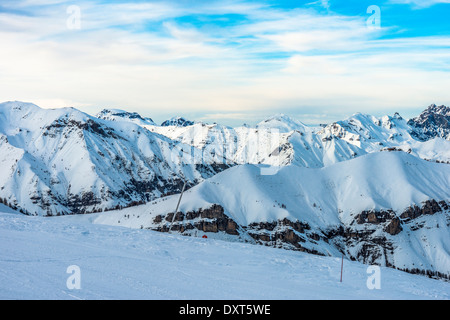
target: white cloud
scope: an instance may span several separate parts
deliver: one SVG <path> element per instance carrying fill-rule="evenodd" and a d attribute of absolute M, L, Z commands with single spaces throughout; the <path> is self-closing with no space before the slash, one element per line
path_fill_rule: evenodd
<path fill-rule="evenodd" d="M 450 0 L 389 0 L 390 3 L 395 4 L 407 4 L 412 5 L 414 8 L 418 9 L 427 8 L 432 6 L 436 4 L 441 4 L 450 3 Z"/>
<path fill-rule="evenodd" d="M 56 5 L 32 10 L 34 15 L 20 16 L 8 13 L 0 13 L 0 88 L 0 100 L 23 100 L 39 102 L 46 106 L 76 106 L 88 111 L 103 107 L 131 108 L 153 117 L 159 114 L 203 113 L 205 118 L 252 117 L 259 112 L 267 114 L 303 106 L 324 110 L 336 108 L 361 111 L 380 108 L 427 105 L 432 101 L 441 100 L 450 101 L 449 54 L 450 39 L 446 37 L 385 40 L 376 40 L 377 32 L 367 30 L 363 17 L 351 17 L 334 14 L 323 15 L 311 9 L 282 10 L 260 5 L 234 1 L 184 7 L 176 2 L 101 5 L 80 1 L 78 5 L 82 8 L 82 30 L 66 30 L 66 4 L 55 1 Z M 203 15 L 236 13 L 245 17 L 240 24 L 225 27 L 205 28 L 185 19 L 182 24 L 175 18 L 198 14 Z"/>
<path fill-rule="evenodd" d="M 330 5 L 329 0 L 317 0 L 319 1 L 315 1 L 310 3 L 305 4 L 308 6 L 317 6 L 317 5 L 322 7 L 328 10 L 330 9 Z"/>

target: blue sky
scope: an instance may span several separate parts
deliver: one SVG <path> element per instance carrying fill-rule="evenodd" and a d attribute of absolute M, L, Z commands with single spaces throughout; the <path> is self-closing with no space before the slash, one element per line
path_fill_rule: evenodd
<path fill-rule="evenodd" d="M 42 107 L 60 107 L 73 106 L 92 114 L 106 107 L 136 111 L 159 122 L 174 115 L 181 115 L 192 119 L 235 125 L 258 122 L 273 114 L 284 113 L 311 124 L 335 121 L 359 112 L 381 115 L 398 112 L 407 118 L 415 115 L 431 103 L 450 105 L 450 0 L 411 0 L 355 1 L 333 0 L 304 1 L 234 0 L 211 1 L 174 0 L 170 1 L 4 0 L 0 4 L 0 87 L 0 101 L 19 100 L 34 102 Z M 374 5 L 380 9 L 380 28 L 369 28 L 366 21 L 373 15 L 367 12 L 368 7 Z"/>

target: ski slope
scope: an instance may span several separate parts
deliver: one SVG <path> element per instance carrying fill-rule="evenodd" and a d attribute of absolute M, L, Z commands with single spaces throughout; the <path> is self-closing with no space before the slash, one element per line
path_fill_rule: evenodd
<path fill-rule="evenodd" d="M 448 275 L 450 271 L 449 225 L 450 219 L 447 202 L 450 198 L 450 166 L 423 160 L 404 152 L 395 151 L 374 153 L 319 169 L 305 168 L 293 165 L 281 167 L 271 175 L 264 175 L 265 166 L 245 165 L 232 167 L 202 182 L 184 193 L 178 210 L 182 216 L 175 225 L 183 225 L 183 233 L 200 236 L 196 230 L 205 231 L 204 227 L 199 227 L 199 218 L 187 219 L 188 213 L 197 212 L 211 208 L 215 205 L 222 207 L 224 214 L 239 226 L 231 232 L 208 231 L 208 236 L 231 241 L 255 241 L 251 238 L 258 239 L 257 243 L 273 246 L 281 245 L 275 240 L 283 236 L 283 221 L 302 222 L 305 230 L 297 229 L 297 241 L 284 238 L 282 246 L 288 243 L 305 250 L 329 256 L 340 256 L 344 247 L 348 258 L 369 264 L 390 265 L 397 268 L 411 270 L 415 268 L 426 271 L 439 272 Z M 94 223 L 158 230 L 173 227 L 166 216 L 174 211 L 181 196 L 173 195 L 161 198 L 144 205 L 100 214 Z M 442 208 L 409 220 L 403 213 L 410 208 L 432 201 L 442 201 Z M 364 213 L 373 211 L 386 217 L 371 223 L 365 223 L 360 218 Z M 385 231 L 393 220 L 398 222 L 398 229 L 394 232 Z M 211 222 L 210 217 L 204 217 L 204 221 Z M 349 230 L 343 233 L 338 230 Z"/>
<path fill-rule="evenodd" d="M 216 158 L 210 159 L 208 153 L 203 153 L 202 166 L 198 166 L 189 159 L 182 159 L 176 152 L 172 152 L 176 145 L 182 151 L 183 145 L 165 137 L 142 128 L 141 125 L 151 123 L 149 119 L 145 119 L 134 113 L 117 110 L 104 119 L 99 119 L 72 108 L 54 109 L 42 109 L 32 103 L 14 102 L 0 103 L 0 198 L 5 199 L 11 207 L 21 209 L 28 214 L 43 215 L 76 214 L 120 207 L 148 201 L 166 194 L 181 190 L 182 178 L 192 185 L 222 170 L 216 163 Z M 185 150 L 193 151 L 194 147 L 184 146 Z"/>
<path fill-rule="evenodd" d="M 0 204 L 0 299 L 66 299 L 70 300 L 85 299 L 97 300 L 110 299 L 139 299 L 178 300 L 182 299 L 227 300 L 256 299 L 277 300 L 318 299 L 450 299 L 450 283 L 410 274 L 387 268 L 381 268 L 380 289 L 368 289 L 367 281 L 372 274 L 367 272 L 368 265 L 344 260 L 343 283 L 339 282 L 341 259 L 334 257 L 321 257 L 304 253 L 234 242 L 188 237 L 143 230 L 92 224 L 97 214 L 46 218 L 21 215 Z M 69 289 L 65 283 L 72 274 L 66 273 L 68 266 L 77 265 L 80 271 L 80 289 Z"/>

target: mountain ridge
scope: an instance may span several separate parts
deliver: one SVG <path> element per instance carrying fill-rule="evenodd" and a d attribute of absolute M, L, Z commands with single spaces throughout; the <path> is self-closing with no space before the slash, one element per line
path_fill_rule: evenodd
<path fill-rule="evenodd" d="M 409 125 L 414 128 L 413 132 L 415 136 L 419 139 L 423 141 L 429 140 L 431 138 L 438 137 L 442 138 L 446 140 L 450 140 L 450 108 L 443 105 L 439 106 L 432 104 L 426 109 L 418 116 L 411 119 L 408 122 Z"/>
<path fill-rule="evenodd" d="M 398 115 L 377 118 L 370 115 L 358 113 L 344 120 L 313 129 L 285 115 L 275 115 L 255 127 L 232 127 L 197 122 L 187 126 L 158 126 L 149 118 L 145 118 L 134 112 L 104 109 L 97 117 L 86 114 L 74 108 L 42 109 L 33 104 L 15 101 L 0 104 L 0 147 L 3 151 L 0 159 L 5 165 L 0 177 L 2 182 L 0 197 L 10 204 L 28 213 L 49 215 L 91 212 L 148 202 L 165 194 L 180 191 L 184 180 L 191 187 L 225 169 L 240 164 L 261 164 L 278 167 L 292 164 L 303 167 L 320 168 L 382 150 L 402 150 L 429 161 L 450 162 L 450 141 L 438 137 L 425 141 L 415 140 L 406 121 Z M 286 125 L 279 122 L 287 121 Z"/>
<path fill-rule="evenodd" d="M 100 215 L 95 219 L 95 223 L 107 224 L 200 236 L 206 233 L 209 237 L 233 241 L 241 241 L 323 255 L 338 256 L 345 254 L 347 258 L 365 263 L 392 267 L 415 273 L 429 274 L 444 279 L 450 278 L 450 249 L 447 244 L 450 221 L 450 166 L 425 161 L 403 152 L 388 151 L 370 154 L 322 168 L 304 168 L 293 165 L 282 167 L 272 176 L 263 175 L 260 166 L 247 164 L 233 167 L 207 179 L 184 193 L 178 212 L 174 211 L 180 196 L 175 195 L 158 199 L 146 205 Z"/>
<path fill-rule="evenodd" d="M 25 214 L 51 216 L 102 212 L 95 222 L 190 235 L 203 234 L 231 241 L 241 241 L 323 255 L 344 256 L 368 264 L 377 264 L 444 279 L 449 279 L 450 249 L 447 244 L 450 224 L 450 141 L 435 133 L 446 132 L 445 121 L 434 121 L 448 116 L 446 107 L 431 106 L 411 125 L 399 115 L 379 117 L 357 113 L 343 120 L 313 129 L 285 115 L 276 115 L 254 127 L 246 126 L 234 128 L 217 124 L 194 122 L 190 125 L 159 126 L 138 114 L 121 110 L 104 110 L 96 117 L 72 108 L 42 109 L 32 103 L 16 102 L 0 103 L 0 203 Z M 178 211 L 174 213 L 182 188 L 187 188 Z"/>
<path fill-rule="evenodd" d="M 156 133 L 153 133 L 130 121 L 116 121 L 99 119 L 72 108 L 48 110 L 40 108 L 32 104 L 13 103 L 0 104 L 0 149 L 4 150 L 0 161 L 6 164 L 1 172 L 2 187 L 0 191 L 0 196 L 9 204 L 30 214 L 51 215 L 93 212 L 143 203 L 167 193 L 180 191 L 184 181 L 191 185 L 228 167 L 208 160 L 207 154 L 203 157 L 204 161 L 201 165 L 178 159 L 172 151 L 175 145 L 183 149 L 181 144 Z M 191 146 L 184 146 L 188 150 L 192 150 Z"/>

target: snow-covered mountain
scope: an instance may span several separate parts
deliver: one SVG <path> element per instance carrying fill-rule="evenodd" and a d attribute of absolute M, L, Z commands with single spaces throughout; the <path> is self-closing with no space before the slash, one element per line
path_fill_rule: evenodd
<path fill-rule="evenodd" d="M 129 112 L 124 110 L 116 109 L 104 109 L 96 115 L 97 118 L 112 121 L 127 121 L 132 122 L 141 126 L 152 125 L 156 125 L 151 118 L 143 117 L 139 114 L 135 112 Z"/>
<path fill-rule="evenodd" d="M 450 107 L 443 106 L 437 106 L 434 104 L 432 104 L 418 116 L 408 121 L 408 125 L 410 125 L 413 129 L 412 133 L 416 137 L 421 140 L 425 141 L 433 138 L 438 137 L 442 138 L 446 140 L 450 140 Z"/>
<path fill-rule="evenodd" d="M 233 241 L 244 241 L 326 255 L 338 256 L 343 252 L 350 259 L 448 278 L 450 266 L 449 230 L 450 182 L 450 141 L 447 136 L 449 108 L 431 106 L 418 117 L 407 121 L 398 114 L 379 118 L 359 112 L 344 120 L 320 127 L 310 127 L 285 115 L 276 115 L 254 126 L 231 127 L 176 119 L 160 126 L 139 114 L 115 109 L 105 109 L 94 117 L 73 108 L 55 109 L 42 109 L 33 104 L 20 102 L 0 103 L 0 202 L 29 215 L 59 215 L 107 211 L 96 222 L 164 231 L 175 231 L 185 234 L 205 233 Z M 174 213 L 184 181 L 188 190 L 183 196 L 179 212 Z"/>
<path fill-rule="evenodd" d="M 201 149 L 212 150 L 230 162 L 241 164 L 256 164 L 281 165 L 293 164 L 301 166 L 317 168 L 352 159 L 358 156 L 387 149 L 399 149 L 424 159 L 443 162 L 450 162 L 450 140 L 445 140 L 439 137 L 425 140 L 418 139 L 413 127 L 397 113 L 392 116 L 386 116 L 378 118 L 367 114 L 358 113 L 346 119 L 330 124 L 324 127 L 309 127 L 300 122 L 285 115 L 277 115 L 259 123 L 254 127 L 244 126 L 234 128 L 217 124 L 196 123 L 186 127 L 172 126 L 163 127 L 157 126 L 146 126 L 146 128 L 172 139 Z"/>
<path fill-rule="evenodd" d="M 284 114 L 277 114 L 268 118 L 263 121 L 259 122 L 256 126 L 257 129 L 277 129 L 281 132 L 285 132 L 298 131 L 302 132 L 311 131 L 312 129 L 300 121 L 292 118 Z"/>
<path fill-rule="evenodd" d="M 262 167 L 254 165 L 239 165 L 224 171 L 183 193 L 178 212 L 174 214 L 180 195 L 174 195 L 158 199 L 146 205 L 103 214 L 96 219 L 97 223 L 175 232 L 199 236 L 206 234 L 210 237 L 238 241 L 242 241 L 330 256 L 340 256 L 342 252 L 350 259 L 369 264 L 376 264 L 444 278 L 450 278 L 450 231 L 450 165 L 426 161 L 404 152 L 388 151 L 367 155 L 319 169 L 305 168 L 293 165 L 282 167 L 273 175 L 264 175 L 261 171 Z"/>
<path fill-rule="evenodd" d="M 196 154 L 194 147 L 183 145 L 166 137 L 146 130 L 141 125 L 146 120 L 139 117 L 109 112 L 110 120 L 100 119 L 71 108 L 49 110 L 40 108 L 33 104 L 18 102 L 0 103 L 0 179 L 1 183 L 0 198 L 9 205 L 29 214 L 52 215 L 91 212 L 144 203 L 163 195 L 180 191 L 184 180 L 188 182 L 188 186 L 192 186 L 226 168 L 224 161 L 216 163 L 217 154 L 212 158 L 204 152 L 201 163 L 192 163 L 188 157 L 179 157 L 179 150 Z M 125 120 L 119 122 L 116 117 Z"/>
<path fill-rule="evenodd" d="M 228 164 L 263 163 L 273 165 L 282 165 L 290 163 L 291 152 L 279 152 L 282 148 L 289 147 L 286 145 L 288 137 L 292 133 L 283 133 L 276 129 L 269 128 L 261 129 L 246 127 L 240 127 L 234 128 L 218 124 L 208 124 L 197 122 L 190 126 L 168 126 L 164 127 L 160 126 L 146 126 L 147 129 L 165 136 L 171 139 L 194 147 L 201 150 L 218 155 L 225 160 Z"/>
<path fill-rule="evenodd" d="M 176 126 L 183 127 L 190 126 L 194 124 L 194 122 L 184 119 L 186 118 L 180 117 L 173 117 L 170 119 L 166 120 L 162 122 L 161 126 L 163 127 L 172 126 Z"/>
<path fill-rule="evenodd" d="M 437 137 L 424 141 L 418 139 L 409 123 L 397 114 L 378 118 L 360 113 L 322 128 L 313 128 L 285 115 L 276 115 L 253 127 L 245 126 L 234 128 L 217 124 L 186 121 L 175 118 L 164 126 L 158 126 L 149 118 L 145 118 L 134 112 L 106 108 L 94 117 L 72 108 L 49 110 L 40 108 L 32 104 L 17 102 L 8 102 L 0 105 L 0 160 L 3 164 L 0 176 L 2 182 L 0 198 L 12 206 L 30 214 L 61 214 L 90 212 L 141 203 L 181 190 L 184 179 L 190 187 L 227 168 L 239 164 L 264 164 L 277 167 L 291 164 L 311 168 L 320 168 L 382 150 L 402 150 L 424 159 L 442 162 L 450 162 L 450 141 Z M 429 107 L 427 113 L 437 112 L 436 117 L 447 115 L 446 109 Z"/>
<path fill-rule="evenodd" d="M 335 141 L 339 143 L 345 142 L 355 147 L 354 152 L 359 155 L 375 152 L 388 149 L 399 149 L 424 159 L 436 161 L 450 162 L 450 141 L 441 139 L 440 137 L 430 138 L 426 140 L 418 140 L 415 129 L 410 124 L 397 113 L 392 116 L 386 116 L 379 118 L 366 114 L 358 113 L 345 120 L 336 122 L 329 125 L 316 133 L 325 141 Z"/>

